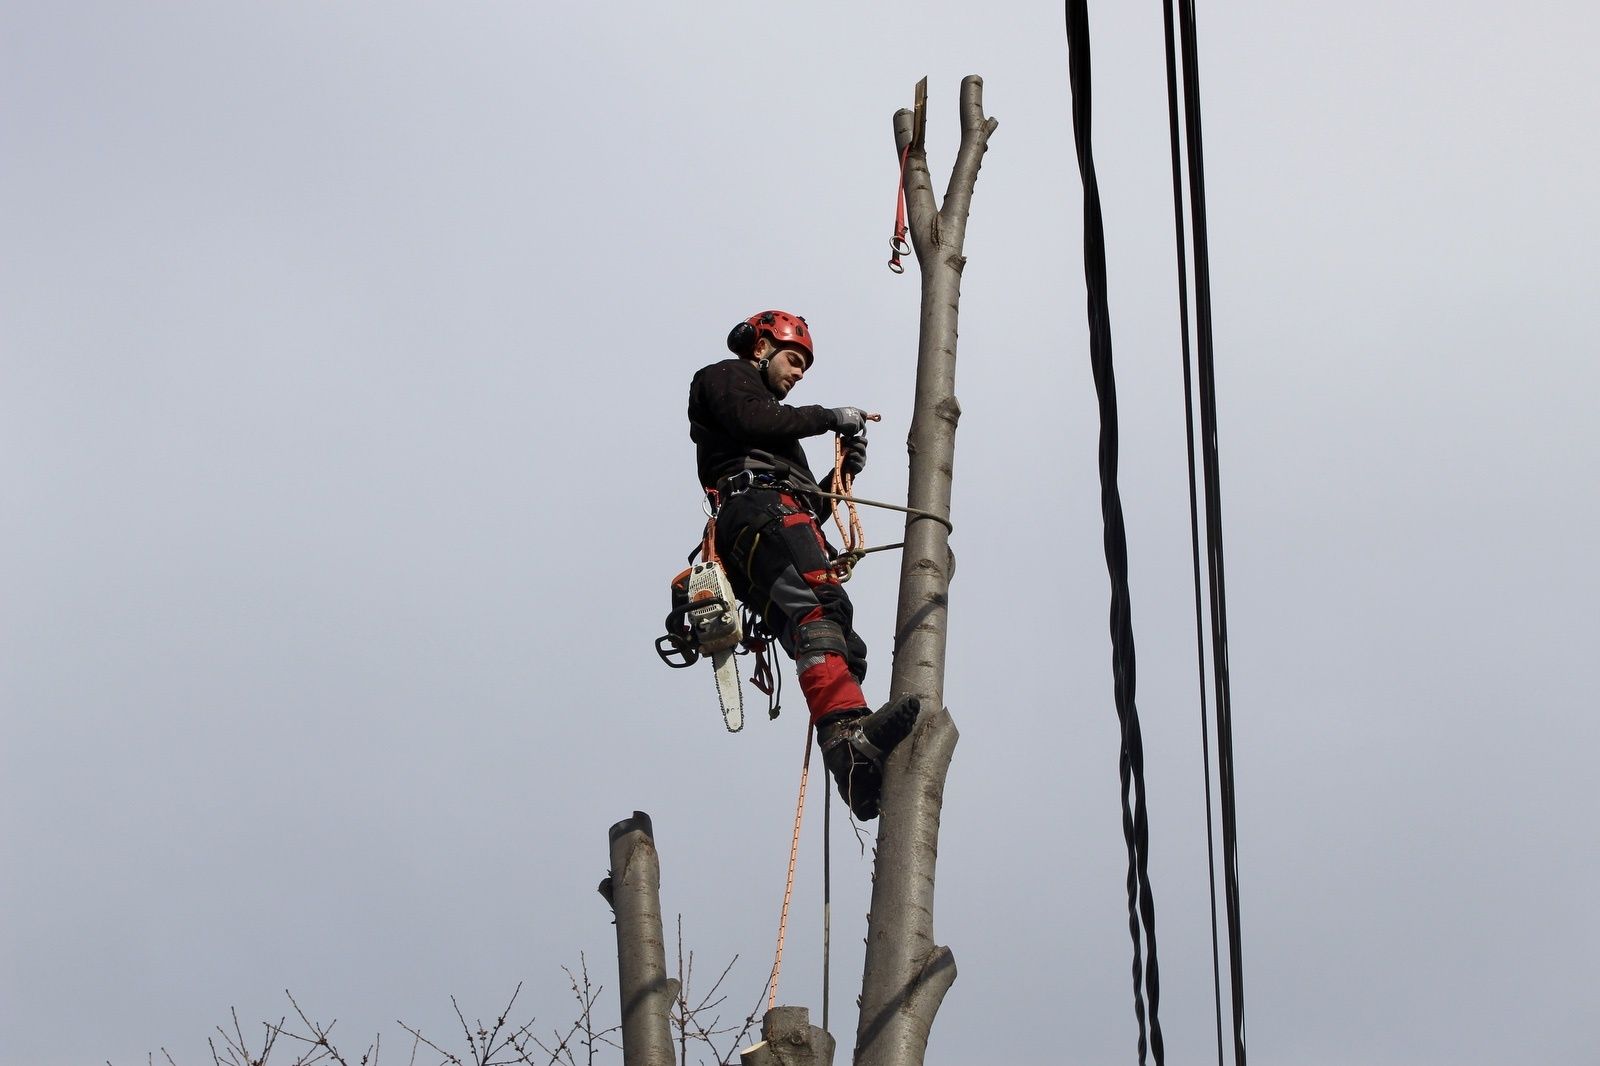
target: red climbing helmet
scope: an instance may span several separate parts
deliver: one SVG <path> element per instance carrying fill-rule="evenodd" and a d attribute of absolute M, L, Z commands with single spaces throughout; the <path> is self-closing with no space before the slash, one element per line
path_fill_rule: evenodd
<path fill-rule="evenodd" d="M 759 338 L 768 337 L 775 346 L 797 348 L 805 353 L 807 370 L 814 361 L 812 334 L 803 318 L 781 310 L 767 310 L 754 315 L 734 327 L 727 339 L 728 349 L 743 357 L 751 352 Z"/>

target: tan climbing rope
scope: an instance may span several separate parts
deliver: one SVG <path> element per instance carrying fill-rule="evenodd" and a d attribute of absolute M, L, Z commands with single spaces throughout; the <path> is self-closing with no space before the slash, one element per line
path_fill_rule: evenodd
<path fill-rule="evenodd" d="M 843 435 L 836 435 L 834 441 L 834 466 L 830 487 L 833 498 L 832 516 L 840 535 L 843 549 L 835 566 L 841 581 L 847 581 L 855 564 L 866 552 L 865 538 L 853 494 L 854 475 L 844 471 L 845 444 Z M 840 511 L 841 502 L 848 516 L 848 526 Z"/>
<path fill-rule="evenodd" d="M 787 920 L 793 891 L 799 841 L 805 800 L 811 753 L 811 729 L 805 731 L 806 745 L 794 822 L 787 876 L 781 911 L 774 962 L 769 983 L 768 1010 L 775 1008 Z"/>

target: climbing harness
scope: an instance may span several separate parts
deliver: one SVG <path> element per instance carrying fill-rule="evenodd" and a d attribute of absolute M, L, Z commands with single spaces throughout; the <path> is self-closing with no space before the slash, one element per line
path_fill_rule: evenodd
<path fill-rule="evenodd" d="M 901 542 L 866 548 L 856 505 L 899 511 L 918 519 L 931 519 L 954 531 L 949 519 L 933 512 L 854 496 L 853 477 L 843 471 L 843 441 L 836 437 L 834 469 L 828 492 L 782 462 L 748 457 L 745 470 L 719 482 L 719 489 L 707 491 L 708 519 L 701 539 L 688 556 L 689 567 L 675 576 L 670 584 L 671 608 L 665 620 L 665 633 L 655 640 L 656 653 L 667 666 L 683 670 L 707 656 L 713 660 L 721 709 L 729 732 L 740 732 L 744 722 L 736 656 L 753 656 L 752 684 L 768 697 L 768 719 L 779 717 L 782 677 L 771 650 L 776 638 L 762 616 L 737 600 L 728 582 L 726 570 L 715 548 L 715 517 L 722 497 L 755 488 L 788 486 L 800 495 L 833 502 L 833 515 L 846 545 L 831 564 L 840 582 L 848 581 L 857 563 L 868 554 L 904 547 Z M 849 520 L 839 514 L 842 503 Z"/>

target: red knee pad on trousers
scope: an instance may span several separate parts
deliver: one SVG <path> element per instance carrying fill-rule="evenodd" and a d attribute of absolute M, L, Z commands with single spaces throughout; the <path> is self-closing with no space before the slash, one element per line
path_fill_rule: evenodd
<path fill-rule="evenodd" d="M 830 652 L 823 655 L 820 661 L 800 672 L 798 679 L 810 712 L 810 720 L 813 725 L 821 718 L 841 710 L 867 708 L 864 692 L 850 672 L 843 657 Z"/>

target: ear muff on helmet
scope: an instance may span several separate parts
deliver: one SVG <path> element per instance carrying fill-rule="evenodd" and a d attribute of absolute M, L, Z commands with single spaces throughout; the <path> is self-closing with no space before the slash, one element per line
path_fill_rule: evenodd
<path fill-rule="evenodd" d="M 758 338 L 757 330 L 746 320 L 737 324 L 729 333 L 726 342 L 729 350 L 742 358 L 747 357 L 753 352 Z"/>

